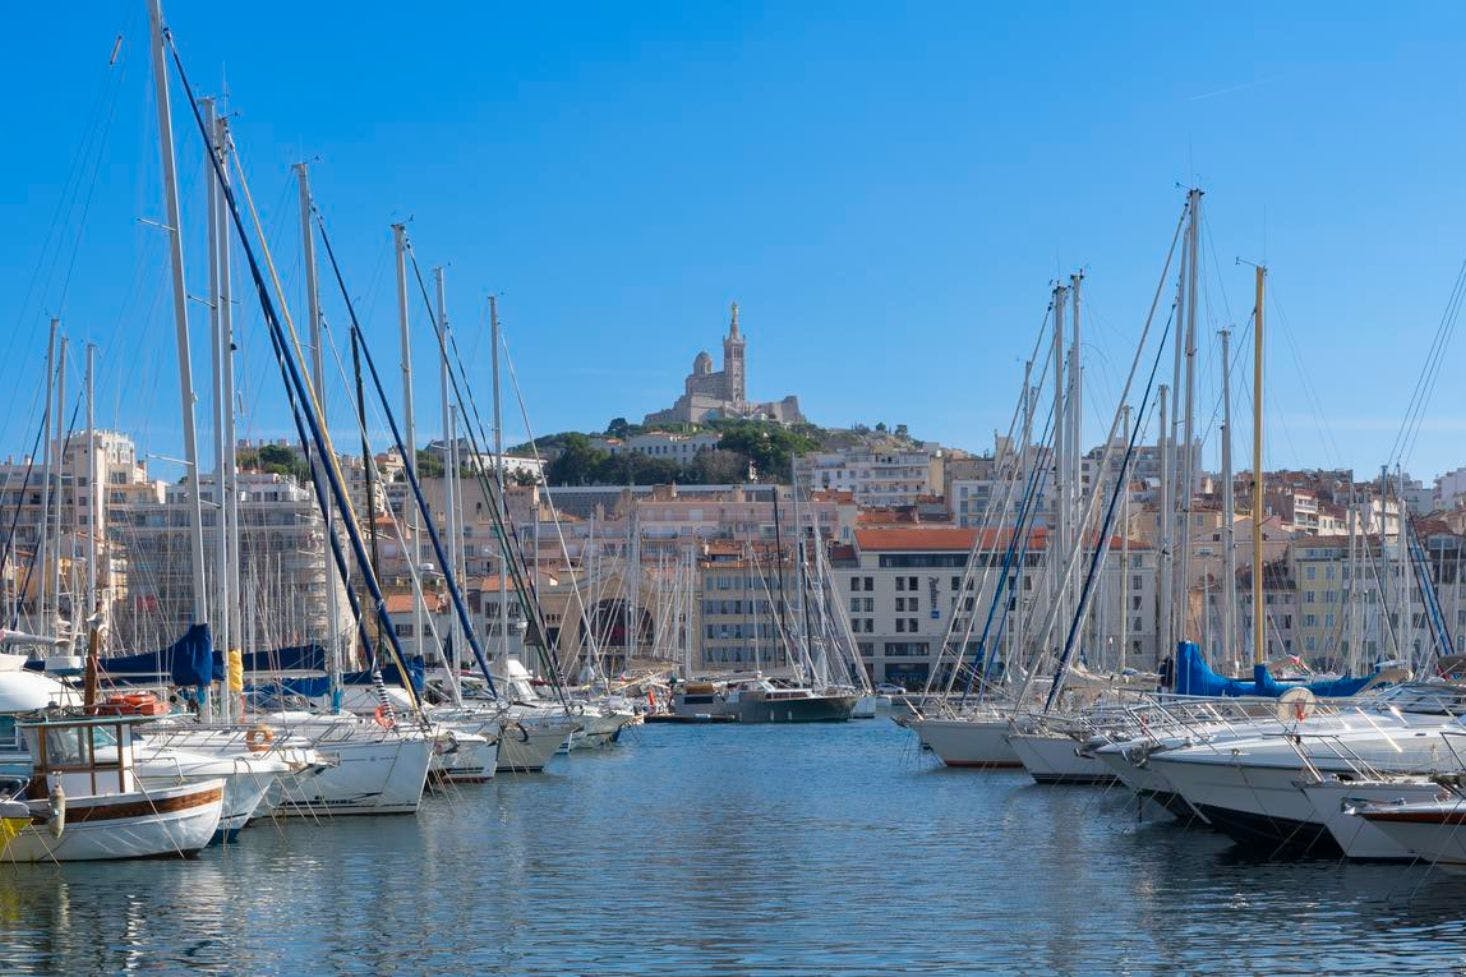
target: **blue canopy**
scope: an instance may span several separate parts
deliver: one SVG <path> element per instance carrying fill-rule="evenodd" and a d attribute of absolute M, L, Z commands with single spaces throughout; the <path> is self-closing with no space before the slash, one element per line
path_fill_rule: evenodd
<path fill-rule="evenodd" d="M 330 693 L 330 682 L 327 676 L 282 678 L 274 682 L 252 685 L 251 690 L 255 695 L 274 696 L 290 694 L 311 698 L 322 698 Z M 408 678 L 415 692 L 421 694 L 425 685 L 425 660 L 419 656 L 408 660 L 407 666 Z M 361 671 L 342 674 L 342 685 L 370 685 L 374 683 L 371 671 Z M 394 664 L 389 664 L 380 671 L 385 685 L 403 686 L 400 669 Z"/>
<path fill-rule="evenodd" d="M 1349 677 L 1305 683 L 1279 683 L 1271 677 L 1266 665 L 1255 665 L 1252 681 L 1226 678 L 1215 673 L 1207 664 L 1198 645 L 1193 642 L 1180 642 L 1177 646 L 1175 666 L 1175 693 L 1186 695 L 1224 697 L 1257 696 L 1262 697 L 1277 697 L 1294 688 L 1304 688 L 1320 697 L 1346 697 L 1361 691 L 1375 676 Z"/>
<path fill-rule="evenodd" d="M 223 668 L 212 645 L 211 630 L 209 624 L 195 624 L 177 641 L 167 648 L 159 651 L 102 659 L 100 663 L 103 674 L 112 681 L 156 681 L 159 676 L 168 675 L 172 684 L 180 686 L 205 686 L 213 682 L 216 665 Z"/>

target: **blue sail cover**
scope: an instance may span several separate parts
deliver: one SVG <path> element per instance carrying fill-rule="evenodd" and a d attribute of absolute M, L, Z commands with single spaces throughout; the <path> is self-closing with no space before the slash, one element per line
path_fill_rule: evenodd
<path fill-rule="evenodd" d="M 195 624 L 174 644 L 160 651 L 101 659 L 101 672 L 112 682 L 144 681 L 156 681 L 159 676 L 168 676 L 172 684 L 180 686 L 204 686 L 212 683 L 216 667 L 222 668 L 222 662 L 213 648 L 211 630 L 209 624 Z"/>
<path fill-rule="evenodd" d="M 252 685 L 251 692 L 256 695 L 264 696 L 295 695 L 311 698 L 326 697 L 330 692 L 330 681 L 328 676 L 282 678 L 274 682 Z M 408 678 L 415 692 L 421 694 L 425 685 L 425 660 L 420 657 L 409 659 L 407 666 Z M 342 685 L 371 685 L 373 680 L 371 671 L 362 671 L 342 674 Z M 394 664 L 388 664 L 381 671 L 384 684 L 403 686 L 400 669 Z"/>
<path fill-rule="evenodd" d="M 1220 697 L 1237 697 L 1244 696 L 1277 697 L 1294 688 L 1305 688 L 1319 697 L 1347 697 L 1359 692 L 1372 680 L 1373 676 L 1350 677 L 1306 683 L 1279 683 L 1271 677 L 1266 665 L 1255 665 L 1253 681 L 1226 678 L 1217 674 L 1207 665 L 1197 644 L 1193 642 L 1181 642 L 1177 644 L 1175 674 L 1175 693 L 1186 695 Z"/>
<path fill-rule="evenodd" d="M 324 647 L 319 644 L 312 643 L 250 653 L 243 655 L 243 666 L 246 672 L 265 671 L 324 671 L 326 667 L 326 655 Z"/>

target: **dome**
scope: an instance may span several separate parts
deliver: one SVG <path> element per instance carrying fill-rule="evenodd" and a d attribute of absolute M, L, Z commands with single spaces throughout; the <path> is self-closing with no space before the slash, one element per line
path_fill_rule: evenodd
<path fill-rule="evenodd" d="M 693 367 L 693 373 L 701 375 L 711 373 L 713 362 L 710 354 L 706 351 L 701 351 L 694 360 Z"/>

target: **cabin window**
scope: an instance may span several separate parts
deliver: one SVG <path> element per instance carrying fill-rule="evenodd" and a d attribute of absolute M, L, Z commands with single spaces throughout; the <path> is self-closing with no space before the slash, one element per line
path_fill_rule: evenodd
<path fill-rule="evenodd" d="M 0 716 L 0 747 L 18 748 L 16 720 L 10 716 Z"/>
<path fill-rule="evenodd" d="M 82 734 L 83 730 L 79 727 L 63 727 L 46 730 L 46 764 L 51 767 L 68 767 L 87 766 L 87 761 Z"/>
<path fill-rule="evenodd" d="M 91 742 L 94 762 L 98 765 L 120 765 L 121 761 L 119 750 L 117 733 L 113 730 L 103 726 L 96 726 L 91 728 Z"/>

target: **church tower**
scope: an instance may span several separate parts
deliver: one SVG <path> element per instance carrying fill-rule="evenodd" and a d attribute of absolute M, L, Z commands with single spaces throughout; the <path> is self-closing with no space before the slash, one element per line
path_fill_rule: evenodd
<path fill-rule="evenodd" d="M 740 336 L 738 317 L 738 306 L 736 301 L 731 304 L 730 332 L 723 342 L 724 355 L 723 370 L 727 387 L 727 399 L 739 405 L 746 404 L 745 340 Z"/>

